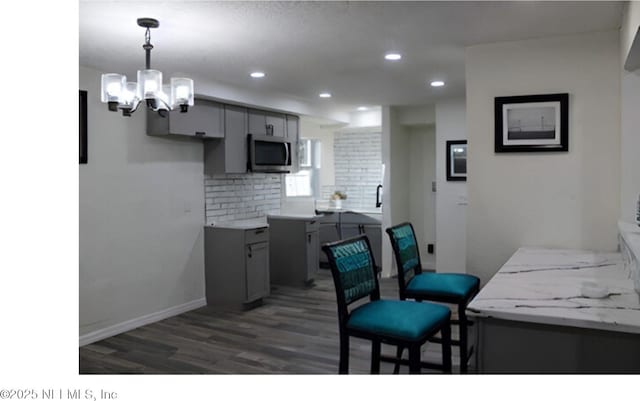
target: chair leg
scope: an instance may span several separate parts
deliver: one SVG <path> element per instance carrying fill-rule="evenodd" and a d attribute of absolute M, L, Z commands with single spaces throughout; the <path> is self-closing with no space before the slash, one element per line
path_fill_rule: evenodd
<path fill-rule="evenodd" d="M 442 327 L 441 331 L 442 339 L 442 359 L 443 371 L 446 373 L 452 373 L 452 364 L 451 341 L 451 326 L 449 323 Z"/>
<path fill-rule="evenodd" d="M 380 372 L 380 361 L 381 345 L 380 341 L 373 340 L 372 342 L 371 369 L 371 374 L 379 374 Z"/>
<path fill-rule="evenodd" d="M 339 370 L 339 374 L 348 374 L 349 356 L 349 335 L 340 333 L 340 349 Z"/>
<path fill-rule="evenodd" d="M 460 353 L 460 373 L 467 373 L 468 369 L 468 341 L 467 328 L 466 307 L 463 303 L 458 305 L 459 325 Z"/>
<path fill-rule="evenodd" d="M 399 373 L 400 361 L 401 360 L 404 349 L 404 347 L 400 346 L 397 347 L 396 356 L 397 360 L 395 364 L 393 374 L 397 374 Z"/>
<path fill-rule="evenodd" d="M 421 350 L 419 344 L 417 345 L 411 345 L 409 348 L 409 374 L 418 374 L 421 372 L 420 355 Z"/>

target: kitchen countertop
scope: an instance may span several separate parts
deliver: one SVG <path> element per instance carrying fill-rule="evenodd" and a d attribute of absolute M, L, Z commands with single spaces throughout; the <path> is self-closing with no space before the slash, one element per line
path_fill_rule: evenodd
<path fill-rule="evenodd" d="M 206 227 L 230 228 L 235 229 L 256 229 L 269 227 L 267 221 L 265 217 L 253 219 L 236 220 L 213 223 L 205 226 Z"/>
<path fill-rule="evenodd" d="M 321 213 L 325 212 L 326 213 L 348 213 L 346 212 L 365 214 L 382 214 L 382 209 L 380 208 L 365 209 L 351 208 L 335 208 L 327 207 L 325 208 L 316 208 L 316 211 Z"/>
<path fill-rule="evenodd" d="M 598 329 L 631 333 L 640 333 L 640 297 L 634 290 L 629 267 L 624 266 L 621 253 L 599 253 L 581 250 L 567 250 L 523 247 L 518 249 L 486 285 L 468 306 L 470 316 L 583 328 Z M 603 298 L 590 298 L 583 296 L 581 289 L 583 282 L 591 281 L 608 288 L 609 295 Z"/>
<path fill-rule="evenodd" d="M 288 214 L 284 213 L 286 214 L 268 214 L 266 218 L 270 219 L 303 220 L 314 220 L 319 218 L 323 216 L 322 214 L 313 215 L 309 214 Z"/>

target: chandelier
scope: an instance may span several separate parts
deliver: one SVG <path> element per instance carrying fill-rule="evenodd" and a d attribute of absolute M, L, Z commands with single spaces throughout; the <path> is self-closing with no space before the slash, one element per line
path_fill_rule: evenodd
<path fill-rule="evenodd" d="M 146 54 L 146 69 L 137 71 L 137 82 L 128 82 L 125 75 L 113 73 L 103 74 L 101 80 L 101 101 L 108 104 L 108 110 L 116 112 L 119 108 L 124 116 L 131 116 L 143 99 L 148 107 L 165 118 L 169 110 L 173 110 L 179 107 L 181 113 L 187 112 L 189 106 L 194 106 L 194 85 L 192 79 L 181 77 L 172 77 L 169 85 L 163 85 L 162 72 L 150 68 L 151 51 L 154 47 L 150 42 L 150 29 L 159 27 L 159 22 L 154 18 L 138 18 L 137 24 L 146 29 L 145 42 L 142 46 Z"/>

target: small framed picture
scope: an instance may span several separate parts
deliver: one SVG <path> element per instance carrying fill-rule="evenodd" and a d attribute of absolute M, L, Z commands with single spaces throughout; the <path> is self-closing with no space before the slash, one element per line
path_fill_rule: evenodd
<path fill-rule="evenodd" d="M 569 96 L 566 92 L 562 94 L 554 94 L 500 97 L 495 97 L 495 152 L 531 152 L 568 151 L 568 102 Z"/>
<path fill-rule="evenodd" d="M 87 91 L 81 90 L 79 92 L 79 164 L 87 164 L 88 157 L 87 152 L 88 149 L 87 142 Z"/>
<path fill-rule="evenodd" d="M 466 181 L 467 175 L 467 140 L 455 140 L 453 141 L 447 141 L 446 144 L 447 166 L 446 171 L 447 177 L 447 181 Z"/>

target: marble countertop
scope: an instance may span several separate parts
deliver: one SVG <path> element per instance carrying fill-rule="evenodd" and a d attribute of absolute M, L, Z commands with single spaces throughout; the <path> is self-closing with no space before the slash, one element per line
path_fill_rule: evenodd
<path fill-rule="evenodd" d="M 620 253 L 599 253 L 588 251 L 522 247 L 517 250 L 512 256 L 485 286 L 468 306 L 470 316 L 486 317 L 517 321 L 635 333 L 640 333 L 640 295 L 634 291 L 630 269 L 625 266 Z M 589 298 L 583 294 L 583 285 L 586 281 L 608 289 L 608 294 L 603 298 Z"/>

